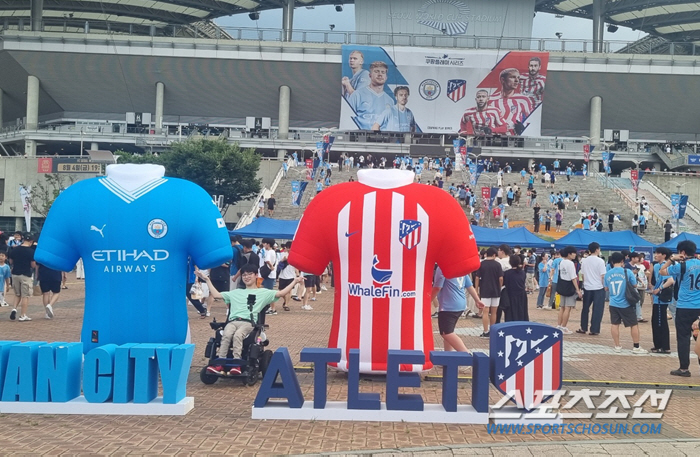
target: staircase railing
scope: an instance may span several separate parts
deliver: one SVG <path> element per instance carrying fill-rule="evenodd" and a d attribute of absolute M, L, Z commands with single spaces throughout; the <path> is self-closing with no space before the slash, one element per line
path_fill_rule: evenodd
<path fill-rule="evenodd" d="M 672 210 L 671 200 L 667 193 L 650 181 L 646 181 L 642 180 L 640 183 L 640 187 L 654 195 L 667 209 Z M 695 222 L 695 223 L 700 224 L 700 209 L 688 202 L 685 215 Z"/>
<path fill-rule="evenodd" d="M 239 229 L 248 225 L 254 221 L 259 211 L 259 205 L 260 200 L 275 192 L 284 174 L 283 166 L 281 166 L 269 188 L 264 186 L 253 201 L 251 209 L 242 216 L 234 228 L 234 230 Z"/>

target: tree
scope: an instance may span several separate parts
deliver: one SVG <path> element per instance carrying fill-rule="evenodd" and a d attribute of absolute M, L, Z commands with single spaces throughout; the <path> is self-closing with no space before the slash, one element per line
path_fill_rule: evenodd
<path fill-rule="evenodd" d="M 157 155 L 148 154 L 140 155 L 117 151 L 118 163 L 150 163 L 164 165 L 166 176 L 181 178 L 194 182 L 203 188 L 211 195 L 223 195 L 224 215 L 229 205 L 255 196 L 261 191 L 261 180 L 256 177 L 260 163 L 260 155 L 256 153 L 254 149 L 241 150 L 238 144 L 228 144 L 225 138 L 209 139 L 201 138 L 175 143 L 167 150 Z"/>
<path fill-rule="evenodd" d="M 53 203 L 60 193 L 78 180 L 74 175 L 68 175 L 56 173 L 44 174 L 44 179 L 37 182 L 31 189 L 25 185 L 30 190 L 29 195 L 30 203 L 34 211 L 41 216 L 46 217 Z"/>

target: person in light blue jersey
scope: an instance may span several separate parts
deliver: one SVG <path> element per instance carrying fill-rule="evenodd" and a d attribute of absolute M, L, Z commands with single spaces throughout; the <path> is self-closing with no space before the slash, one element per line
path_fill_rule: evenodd
<path fill-rule="evenodd" d="M 633 345 L 632 353 L 638 355 L 647 354 L 647 351 L 640 347 L 639 327 L 635 310 L 635 306 L 627 301 L 625 292 L 628 282 L 634 286 L 637 284 L 637 279 L 634 273 L 630 270 L 624 268 L 625 259 L 622 253 L 618 252 L 613 252 L 610 257 L 610 262 L 613 266 L 605 275 L 604 280 L 605 288 L 609 293 L 609 306 L 611 321 L 611 332 L 615 347 L 614 348 L 615 352 L 622 352 L 622 348 L 620 344 L 619 327 L 621 322 L 626 328 L 630 328 Z"/>
<path fill-rule="evenodd" d="M 433 305 L 438 308 L 438 327 L 441 335 L 444 341 L 444 350 L 449 351 L 453 350 L 463 352 L 467 352 L 468 350 L 459 336 L 454 333 L 455 326 L 458 320 L 466 310 L 467 299 L 465 291 L 469 292 L 479 308 L 483 308 L 483 304 L 480 299 L 474 287 L 470 277 L 468 275 L 456 278 L 446 279 L 439 266 L 435 273 L 432 291 L 432 297 Z"/>
<path fill-rule="evenodd" d="M 356 115 L 353 119 L 360 130 L 371 130 L 379 116 L 383 112 L 394 105 L 394 98 L 385 92 L 384 87 L 387 80 L 388 67 L 385 62 L 378 61 L 372 63 L 370 67 L 370 84 L 356 90 L 346 99 Z"/>
<path fill-rule="evenodd" d="M 71 271 L 79 258 L 83 258 L 86 275 L 85 304 L 81 339 L 85 353 L 104 344 L 147 343 L 165 343 L 182 344 L 189 340 L 186 294 L 188 256 L 202 270 L 228 263 L 233 255 L 226 226 L 216 205 L 206 191 L 192 182 L 164 176 L 165 167 L 149 164 L 107 165 L 106 176 L 83 180 L 71 185 L 56 198 L 41 233 L 35 256 L 37 262 L 62 271 Z M 184 208 L 197 208 L 197 217 L 193 218 Z"/>
<path fill-rule="evenodd" d="M 406 86 L 397 86 L 394 91 L 394 95 L 396 99 L 396 104 L 384 110 L 377 118 L 372 127 L 372 131 L 405 132 L 416 132 L 416 126 L 414 116 L 411 110 L 406 107 L 411 90 Z"/>
<path fill-rule="evenodd" d="M 544 299 L 546 295 L 546 291 L 549 284 L 549 269 L 547 265 L 549 258 L 549 253 L 543 253 L 538 259 L 536 267 L 539 275 L 538 284 L 539 288 L 539 292 L 536 304 L 538 309 L 542 309 L 544 305 Z"/>
<path fill-rule="evenodd" d="M 549 275 L 551 286 L 552 284 L 551 292 L 547 308 L 550 309 L 555 309 L 555 302 L 556 290 L 558 281 L 559 273 L 559 265 L 562 260 L 561 255 L 559 251 L 555 251 L 553 258 L 548 262 L 549 270 Z"/>
<path fill-rule="evenodd" d="M 667 314 L 668 310 L 668 305 L 673 301 L 674 279 L 670 276 L 665 276 L 660 274 L 660 270 L 662 266 L 672 255 L 671 250 L 665 247 L 658 247 L 654 253 L 654 261 L 652 279 L 652 288 L 651 292 L 653 299 L 653 309 L 651 322 L 654 347 L 650 348 L 650 352 L 655 353 L 669 354 L 671 352 L 670 345 L 670 338 Z"/>
<path fill-rule="evenodd" d="M 694 329 L 698 329 L 698 316 L 700 316 L 700 261 L 695 258 L 697 248 L 695 242 L 688 240 L 683 240 L 677 246 L 678 254 L 674 254 L 662 266 L 659 271 L 661 275 L 671 276 L 678 285 L 678 294 L 675 321 L 678 356 L 680 365 L 679 369 L 671 371 L 671 375 L 686 377 L 691 377 L 689 369 L 690 359 L 690 339 Z M 673 260 L 677 263 L 672 264 Z"/>
<path fill-rule="evenodd" d="M 364 56 L 362 52 L 358 50 L 354 50 L 349 54 L 348 63 L 352 72 L 351 78 L 346 76 L 341 79 L 341 83 L 343 91 L 343 95 L 347 98 L 348 97 L 359 88 L 368 86 L 370 83 L 370 76 L 369 71 L 363 69 L 364 60 Z"/>

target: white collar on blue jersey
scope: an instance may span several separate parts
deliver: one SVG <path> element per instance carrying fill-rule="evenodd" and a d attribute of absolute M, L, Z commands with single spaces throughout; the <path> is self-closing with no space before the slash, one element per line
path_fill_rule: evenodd
<path fill-rule="evenodd" d="M 411 171 L 407 170 L 398 170 L 364 169 L 357 172 L 358 182 L 379 189 L 389 189 L 401 187 L 413 183 L 415 174 Z"/>
<path fill-rule="evenodd" d="M 165 170 L 164 166 L 152 164 L 114 164 L 106 166 L 106 177 L 118 184 L 120 187 L 129 192 L 136 190 L 145 184 L 156 179 L 163 178 Z"/>

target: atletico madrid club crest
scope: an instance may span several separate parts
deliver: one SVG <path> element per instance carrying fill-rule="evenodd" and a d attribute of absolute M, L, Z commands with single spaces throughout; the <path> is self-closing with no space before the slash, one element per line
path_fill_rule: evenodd
<path fill-rule="evenodd" d="M 462 99 L 466 94 L 466 80 L 456 80 L 448 80 L 447 85 L 447 96 L 455 103 Z"/>
<path fill-rule="evenodd" d="M 548 325 L 529 322 L 512 322 L 493 326 L 490 333 L 491 382 L 498 390 L 507 395 L 521 408 L 531 411 L 552 396 L 541 392 L 552 392 L 560 389 L 562 385 L 562 375 L 563 355 L 561 331 Z"/>
<path fill-rule="evenodd" d="M 399 223 L 399 240 L 406 248 L 410 250 L 421 242 L 421 222 L 414 220 L 401 220 Z"/>

